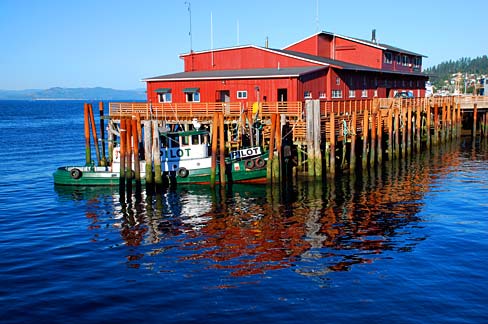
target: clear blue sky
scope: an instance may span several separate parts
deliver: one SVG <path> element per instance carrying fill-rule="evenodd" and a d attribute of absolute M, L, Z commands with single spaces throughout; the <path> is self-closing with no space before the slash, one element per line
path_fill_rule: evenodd
<path fill-rule="evenodd" d="M 183 65 L 179 55 L 190 51 L 189 12 L 183 0 L 0 0 L 0 89 L 23 89 L 59 87 L 109 87 L 119 89 L 145 88 L 142 78 L 182 71 Z M 487 22 L 488 0 L 476 0 L 454 3 L 450 1 L 430 0 L 386 1 L 382 0 L 370 1 L 361 0 L 339 1 L 319 0 L 317 13 L 317 0 L 191 0 L 192 47 L 195 51 L 210 49 L 213 38 L 213 48 L 252 44 L 263 46 L 268 36 L 270 47 L 281 48 L 322 30 L 353 37 L 370 39 L 372 28 L 377 30 L 377 38 L 380 42 L 426 55 L 423 68 L 448 60 L 488 54 L 488 27 Z"/>

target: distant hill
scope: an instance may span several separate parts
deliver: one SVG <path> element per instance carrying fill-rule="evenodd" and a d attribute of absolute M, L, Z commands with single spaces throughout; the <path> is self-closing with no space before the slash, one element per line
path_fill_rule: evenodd
<path fill-rule="evenodd" d="M 455 73 L 481 75 L 488 75 L 488 58 L 487 54 L 473 59 L 471 58 L 461 58 L 455 61 L 451 60 L 449 61 L 443 62 L 435 66 L 424 69 L 424 72 L 429 75 L 431 80 L 434 85 L 440 89 L 444 84 L 446 80 L 450 80 Z"/>
<path fill-rule="evenodd" d="M 55 88 L 43 89 L 13 90 L 0 90 L 0 100 L 69 100 L 146 100 L 145 89 L 125 90 L 119 90 L 108 88 L 99 87 L 89 88 L 69 88 L 53 87 Z"/>

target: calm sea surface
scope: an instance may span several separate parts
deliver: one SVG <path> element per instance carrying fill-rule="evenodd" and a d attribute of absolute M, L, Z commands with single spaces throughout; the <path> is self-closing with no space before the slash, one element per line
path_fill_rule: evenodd
<path fill-rule="evenodd" d="M 54 187 L 52 174 L 58 166 L 84 164 L 83 101 L 0 101 L 0 301 L 0 323 L 169 323 L 173 322 L 254 323 L 488 323 L 488 145 L 463 141 L 354 178 L 347 176 L 333 183 L 299 181 L 286 191 L 276 187 L 235 185 L 231 189 L 215 192 L 204 186 L 179 187 L 155 196 L 145 195 L 122 201 L 116 189 Z"/>

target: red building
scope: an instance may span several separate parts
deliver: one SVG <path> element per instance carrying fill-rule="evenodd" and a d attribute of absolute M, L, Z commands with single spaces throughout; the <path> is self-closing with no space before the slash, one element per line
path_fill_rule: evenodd
<path fill-rule="evenodd" d="M 326 32 L 321 32 L 281 49 L 274 49 L 252 45 L 188 53 L 180 56 L 184 61 L 184 72 L 143 79 L 147 84 L 147 98 L 149 102 L 184 102 L 295 101 L 302 101 L 306 99 L 334 100 L 343 99 L 364 99 L 376 97 L 391 97 L 401 91 L 409 91 L 416 97 L 423 97 L 425 93 L 425 83 L 428 79 L 421 69 L 423 55 L 376 42 L 374 30 L 371 41 L 362 40 Z"/>

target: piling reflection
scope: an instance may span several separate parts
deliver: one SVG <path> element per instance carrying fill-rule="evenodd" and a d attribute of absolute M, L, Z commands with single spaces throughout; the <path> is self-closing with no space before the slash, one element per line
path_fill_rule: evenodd
<path fill-rule="evenodd" d="M 232 276 L 248 276 L 288 267 L 305 276 L 323 276 L 332 271 L 347 271 L 357 264 L 367 264 L 381 258 L 392 258 L 395 254 L 412 251 L 418 243 L 428 238 L 419 230 L 423 225 L 423 219 L 419 216 L 425 194 L 437 179 L 457 168 L 462 157 L 459 150 L 445 146 L 434 150 L 431 154 L 417 155 L 409 159 L 387 163 L 380 169 L 373 169 L 363 174 L 345 174 L 333 181 L 298 181 L 283 188 L 266 186 L 234 185 L 225 189 L 213 190 L 205 186 L 183 186 L 171 189 L 159 194 L 121 197 L 115 192 L 68 192 L 66 188 L 57 189 L 60 196 L 80 203 L 86 201 L 86 216 L 89 220 L 88 229 L 98 236 L 109 235 L 107 229 L 117 229 L 125 247 L 127 262 L 133 268 L 144 267 L 161 271 L 174 266 L 164 262 L 185 263 L 215 271 L 223 271 Z"/>

